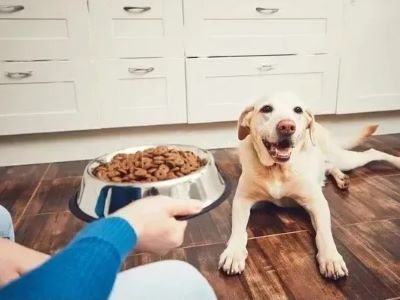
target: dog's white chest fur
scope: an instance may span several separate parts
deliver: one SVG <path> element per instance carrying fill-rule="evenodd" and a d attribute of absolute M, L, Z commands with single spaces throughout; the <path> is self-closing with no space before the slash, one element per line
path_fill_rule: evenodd
<path fill-rule="evenodd" d="M 272 198 L 276 199 L 280 199 L 286 195 L 286 187 L 282 180 L 274 178 L 274 179 L 267 183 L 267 188 L 268 192 Z"/>

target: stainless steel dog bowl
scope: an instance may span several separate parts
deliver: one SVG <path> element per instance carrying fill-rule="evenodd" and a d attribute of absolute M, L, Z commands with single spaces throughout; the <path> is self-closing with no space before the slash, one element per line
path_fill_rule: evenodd
<path fill-rule="evenodd" d="M 111 161 L 114 156 L 119 153 L 133 153 L 157 146 L 157 145 L 134 147 L 118 151 L 96 158 L 87 165 L 84 171 L 79 192 L 70 200 L 70 209 L 77 217 L 86 221 L 90 221 L 105 217 L 110 214 L 133 201 L 153 195 L 164 195 L 180 199 L 196 199 L 204 202 L 204 208 L 199 214 L 188 216 L 180 216 L 179 219 L 188 219 L 204 213 L 217 206 L 226 198 L 228 191 L 226 180 L 222 177 L 217 168 L 212 154 L 208 151 L 197 148 L 193 146 L 179 145 L 166 145 L 170 148 L 191 151 L 200 157 L 206 164 L 198 170 L 186 176 L 174 179 L 156 182 L 136 183 L 118 183 L 103 181 L 93 175 L 93 170 L 100 164 Z"/>

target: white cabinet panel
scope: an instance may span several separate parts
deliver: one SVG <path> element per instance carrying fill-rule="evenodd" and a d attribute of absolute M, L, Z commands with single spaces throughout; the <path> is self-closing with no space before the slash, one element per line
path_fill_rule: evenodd
<path fill-rule="evenodd" d="M 185 80 L 184 65 L 184 59 L 126 59 L 122 60 L 112 60 L 99 64 L 98 68 L 99 80 L 98 93 L 97 97 L 102 101 L 102 127 L 137 126 L 163 124 L 186 123 L 187 119 L 186 114 Z"/>
<path fill-rule="evenodd" d="M 345 113 L 396 110 L 400 109 L 400 20 L 399 16 L 400 8 L 400 0 L 387 0 L 383 1 L 375 0 L 352 1 L 346 0 L 344 19 L 339 89 L 337 113 Z"/>
<path fill-rule="evenodd" d="M 194 123 L 236 120 L 243 108 L 247 105 L 270 93 L 281 91 L 291 91 L 300 95 L 306 102 L 315 114 L 329 114 L 335 112 L 336 104 L 336 88 L 338 68 L 338 61 L 337 56 L 317 55 L 315 56 L 284 56 L 229 58 L 220 58 L 186 59 L 187 70 L 188 114 L 189 123 Z"/>
<path fill-rule="evenodd" d="M 95 52 L 97 56 L 109 58 L 157 57 L 182 57 L 184 52 L 183 49 L 183 27 L 182 4 L 180 0 L 91 0 L 90 4 L 91 12 L 91 27 L 95 38 L 94 40 Z"/>
<path fill-rule="evenodd" d="M 12 63 L 0 63 L 0 135 L 29 133 L 63 131 L 95 128 L 98 123 L 96 108 L 92 102 L 91 86 L 93 86 L 92 79 L 89 75 L 90 64 L 82 62 L 75 63 L 69 62 L 14 62 Z M 87 72 L 82 72 L 83 68 Z"/>
<path fill-rule="evenodd" d="M 89 53 L 88 17 L 88 13 L 85 1 L 53 0 L 5 0 L 0 2 L 0 60 L 32 60 L 55 59 L 70 59 L 80 57 L 87 57 Z"/>
<path fill-rule="evenodd" d="M 185 16 L 186 52 L 188 56 L 254 55 L 279 54 L 287 54 L 304 52 L 319 53 L 335 50 L 339 36 L 342 6 L 341 1 L 321 0 L 306 0 L 302 1 L 294 0 L 221 0 L 217 1 L 209 0 L 184 0 Z"/>

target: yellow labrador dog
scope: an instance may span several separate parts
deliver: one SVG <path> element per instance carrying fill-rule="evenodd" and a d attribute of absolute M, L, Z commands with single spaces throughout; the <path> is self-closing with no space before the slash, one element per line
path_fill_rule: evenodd
<path fill-rule="evenodd" d="M 322 187 L 327 173 L 333 176 L 339 188 L 344 189 L 348 187 L 349 179 L 341 170 L 348 170 L 358 167 L 375 160 L 381 160 L 386 161 L 400 168 L 400 158 L 373 149 L 363 152 L 355 152 L 346 149 L 354 147 L 366 137 L 374 133 L 378 126 L 371 126 L 365 129 L 361 135 L 346 145 L 340 145 L 329 135 L 328 131 L 315 121 L 313 115 L 305 109 L 304 103 L 295 95 L 288 93 L 280 93 L 264 99 L 245 109 L 239 118 L 238 127 L 238 136 L 241 141 L 240 148 L 240 158 L 242 166 L 242 172 L 233 202 L 232 221 L 232 232 L 226 248 L 220 257 L 219 267 L 229 274 L 237 274 L 242 272 L 245 268 L 247 236 L 246 228 L 248 221 L 251 207 L 258 201 L 262 200 L 269 201 L 279 206 L 301 205 L 310 215 L 316 233 L 317 257 L 320 273 L 327 278 L 336 279 L 348 275 L 348 270 L 344 261 L 337 249 L 332 235 L 330 213 L 327 201 L 322 192 Z"/>

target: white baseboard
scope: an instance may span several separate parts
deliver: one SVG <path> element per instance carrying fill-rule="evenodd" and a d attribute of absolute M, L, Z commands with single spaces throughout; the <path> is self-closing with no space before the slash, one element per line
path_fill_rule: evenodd
<path fill-rule="evenodd" d="M 0 137 L 0 166 L 16 165 L 53 162 L 90 159 L 111 151 L 136 145 L 173 143 L 194 145 L 204 148 L 237 147 L 236 122 L 231 122 L 220 123 L 189 125 L 177 125 L 130 128 L 110 129 L 87 131 L 40 134 L 9 136 Z M 400 111 L 393 112 L 371 113 L 366 114 L 319 116 L 316 120 L 334 132 L 332 134 L 341 136 L 355 132 L 367 124 L 381 124 L 377 134 L 400 133 Z"/>

